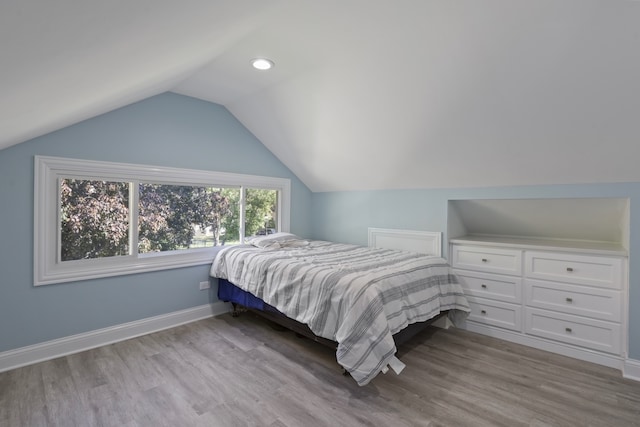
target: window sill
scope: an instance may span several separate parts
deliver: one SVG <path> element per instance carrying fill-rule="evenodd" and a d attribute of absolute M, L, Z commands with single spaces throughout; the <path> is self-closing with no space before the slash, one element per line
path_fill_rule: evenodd
<path fill-rule="evenodd" d="M 81 266 L 67 265 L 62 269 L 60 265 L 56 265 L 48 271 L 43 271 L 42 276 L 34 275 L 34 286 L 37 286 L 117 276 L 150 272 L 194 266 L 211 264 L 217 253 L 222 249 L 229 246 L 220 246 L 201 250 L 196 253 L 191 252 L 187 254 L 172 254 L 162 253 L 144 257 L 134 258 L 130 261 L 126 260 L 119 260 L 119 262 L 107 262 L 85 263 Z"/>

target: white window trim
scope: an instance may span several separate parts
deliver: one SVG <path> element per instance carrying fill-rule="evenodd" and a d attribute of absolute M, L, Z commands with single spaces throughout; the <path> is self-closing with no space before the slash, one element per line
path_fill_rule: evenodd
<path fill-rule="evenodd" d="M 164 253 L 153 256 L 135 254 L 127 256 L 98 259 L 57 262 L 57 254 L 59 235 L 60 210 L 58 205 L 59 195 L 58 179 L 75 175 L 114 181 L 144 181 L 162 184 L 187 185 L 199 185 L 217 187 L 244 187 L 274 189 L 280 191 L 279 203 L 278 230 L 289 231 L 290 223 L 291 184 L 289 179 L 230 173 L 122 163 L 105 162 L 42 156 L 35 156 L 34 181 L 34 286 L 170 269 L 211 263 L 218 248 L 206 248 Z"/>

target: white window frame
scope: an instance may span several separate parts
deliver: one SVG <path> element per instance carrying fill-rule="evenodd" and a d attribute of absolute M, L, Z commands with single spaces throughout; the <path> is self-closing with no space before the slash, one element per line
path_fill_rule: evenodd
<path fill-rule="evenodd" d="M 59 262 L 58 250 L 60 235 L 60 179 L 74 177 L 89 179 L 138 183 L 142 181 L 170 185 L 192 185 L 214 187 L 260 188 L 278 190 L 278 230 L 288 232 L 290 225 L 291 184 L 289 179 L 220 172 L 112 162 L 93 161 L 45 156 L 35 156 L 34 181 L 34 282 L 35 286 L 170 269 L 211 263 L 219 247 L 190 249 L 149 254 L 133 254 L 125 256 Z M 244 239 L 244 203 L 241 207 L 241 243 Z M 131 209 L 133 215 L 137 216 L 137 209 Z"/>

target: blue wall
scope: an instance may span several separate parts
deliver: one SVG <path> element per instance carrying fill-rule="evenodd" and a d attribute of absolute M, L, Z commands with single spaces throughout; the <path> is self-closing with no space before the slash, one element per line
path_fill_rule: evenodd
<path fill-rule="evenodd" d="M 295 176 L 222 106 L 171 93 L 166 93 L 61 130 L 0 151 L 0 292 L 0 352 L 32 344 L 205 304 L 216 297 L 198 289 L 198 283 L 208 278 L 209 265 L 37 287 L 33 286 L 33 173 L 34 155 L 42 155 L 209 170 L 288 178 L 292 184 L 291 231 L 301 235 L 309 235 L 311 193 Z"/>
<path fill-rule="evenodd" d="M 372 227 L 440 231 L 444 232 L 443 241 L 447 242 L 447 212 L 449 200 L 476 199 L 549 198 L 606 197 L 630 198 L 630 238 L 629 277 L 630 281 L 629 354 L 631 359 L 640 359 L 640 237 L 637 233 L 640 229 L 640 210 L 636 208 L 640 202 L 640 182 L 619 184 L 534 186 L 516 187 L 418 190 L 402 190 L 314 193 L 312 201 L 313 238 L 366 245 L 368 237 L 368 227 Z"/>

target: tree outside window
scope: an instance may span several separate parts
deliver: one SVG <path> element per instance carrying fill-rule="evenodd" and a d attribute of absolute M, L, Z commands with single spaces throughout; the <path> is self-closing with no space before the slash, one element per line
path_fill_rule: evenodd
<path fill-rule="evenodd" d="M 217 246 L 243 243 L 246 236 L 289 230 L 291 186 L 289 179 L 210 171 L 40 156 L 35 156 L 34 179 L 34 286 L 208 264 L 213 260 Z"/>
<path fill-rule="evenodd" d="M 240 242 L 240 199 L 241 189 L 140 183 L 138 187 L 137 252 L 141 254 L 217 246 L 223 244 L 236 244 Z M 130 255 L 130 240 L 129 183 L 67 178 L 61 181 L 60 197 L 61 203 L 61 261 Z M 245 193 L 245 236 L 264 234 L 277 229 L 277 190 L 246 188 Z"/>

